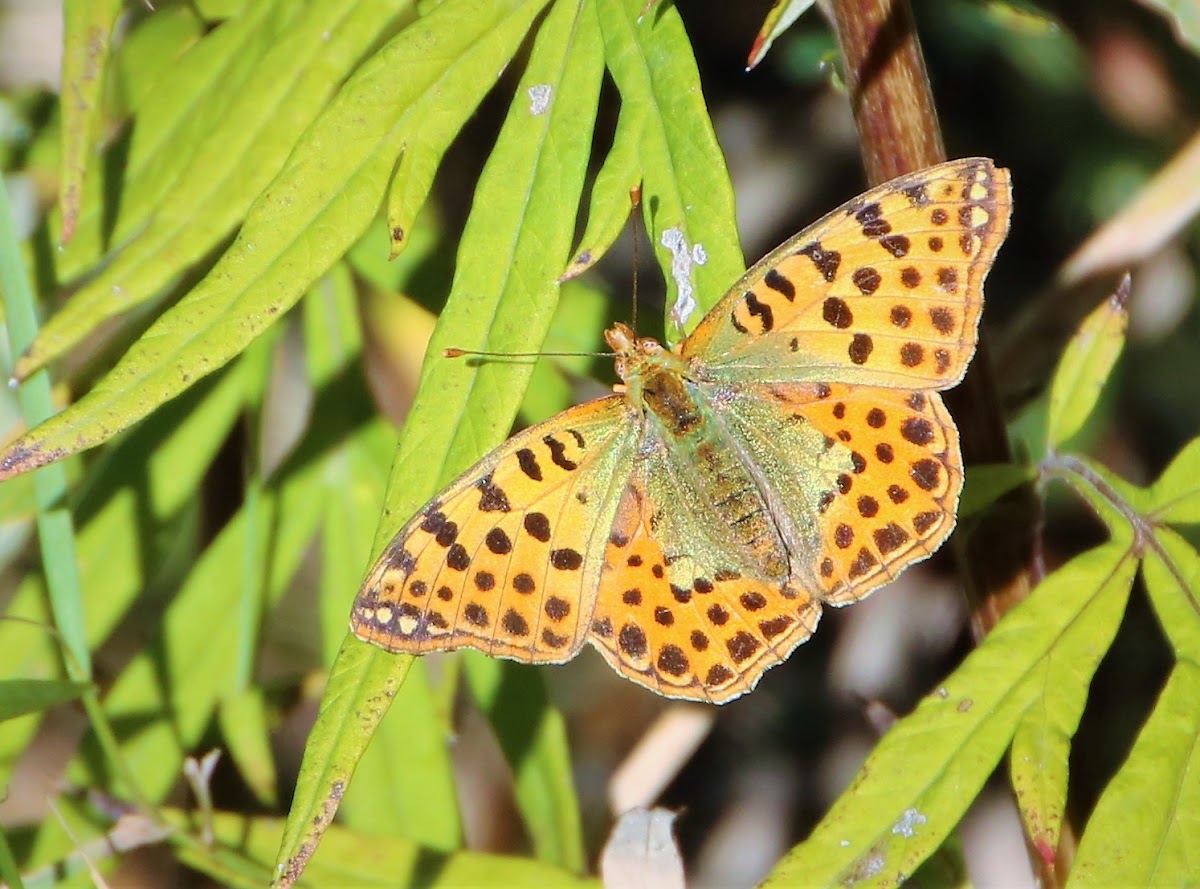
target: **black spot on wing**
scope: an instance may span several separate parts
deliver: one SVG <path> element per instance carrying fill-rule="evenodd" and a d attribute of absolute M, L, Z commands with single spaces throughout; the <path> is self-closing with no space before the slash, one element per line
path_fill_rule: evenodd
<path fill-rule="evenodd" d="M 827 282 L 833 282 L 836 278 L 841 259 L 840 253 L 835 250 L 824 250 L 818 242 L 813 242 L 797 250 L 797 255 L 808 256 Z"/>
<path fill-rule="evenodd" d="M 796 291 L 793 283 L 776 269 L 770 269 L 766 274 L 763 279 L 765 285 L 784 296 L 789 302 L 794 300 Z"/>
<path fill-rule="evenodd" d="M 578 463 L 570 459 L 566 455 L 566 446 L 551 435 L 547 435 L 542 439 L 550 451 L 552 461 L 555 465 L 564 470 L 570 472 L 578 468 Z"/>
<path fill-rule="evenodd" d="M 751 291 L 747 291 L 744 295 L 743 299 L 747 309 L 751 316 L 760 317 L 763 333 L 771 331 L 774 326 L 774 322 L 773 311 L 769 305 L 760 301 L 757 296 Z"/>
<path fill-rule="evenodd" d="M 503 489 L 493 483 L 492 477 L 490 473 L 477 481 L 476 486 L 481 493 L 479 509 L 485 512 L 509 512 L 511 508 L 506 494 Z"/>

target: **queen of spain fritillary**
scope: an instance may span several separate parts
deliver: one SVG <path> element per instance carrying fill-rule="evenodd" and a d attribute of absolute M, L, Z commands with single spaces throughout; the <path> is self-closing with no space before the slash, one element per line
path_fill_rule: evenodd
<path fill-rule="evenodd" d="M 559 663 L 573 658 L 587 640 L 624 676 L 668 697 L 724 702 L 747 692 L 814 632 L 824 604 L 839 606 L 859 600 L 938 548 L 952 531 L 963 475 L 957 430 L 938 392 L 959 383 L 975 349 L 984 281 L 1007 230 L 1010 212 L 1009 174 L 985 158 L 947 162 L 882 184 L 834 211 L 769 254 L 748 271 L 680 344 L 671 350 L 618 324 L 606 333 L 621 381 L 612 395 L 575 407 L 510 438 L 428 503 L 394 538 L 367 577 L 352 609 L 351 628 L 359 638 L 394 652 L 414 654 L 465 647 L 524 662 Z"/>

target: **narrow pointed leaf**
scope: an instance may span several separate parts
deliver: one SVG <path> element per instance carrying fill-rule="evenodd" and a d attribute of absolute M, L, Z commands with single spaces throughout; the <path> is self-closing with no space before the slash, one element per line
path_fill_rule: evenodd
<path fill-rule="evenodd" d="M 129 184 L 114 219 L 107 219 L 112 210 L 103 193 L 100 173 L 88 177 L 88 189 L 75 226 L 74 236 L 55 256 L 58 282 L 69 283 L 90 271 L 112 244 L 123 244 L 144 226 L 163 196 L 184 175 L 213 120 L 219 120 L 276 36 L 276 27 L 291 18 L 278 0 L 247 4 L 242 14 L 221 24 L 189 48 L 171 68 L 171 77 L 159 77 L 136 111 L 138 123 L 131 136 L 121 178 Z"/>
<path fill-rule="evenodd" d="M 61 97 L 63 148 L 60 168 L 59 207 L 62 220 L 61 241 L 65 242 L 71 239 L 82 201 L 84 177 L 99 129 L 105 76 L 109 58 L 111 32 L 123 5 L 119 0 L 66 0 L 63 6 L 64 17 L 63 86 Z"/>
<path fill-rule="evenodd" d="M 944 684 L 921 702 L 915 712 L 892 727 L 867 760 L 855 780 L 806 841 L 784 856 L 763 886 L 853 884 L 857 887 L 892 885 L 910 875 L 950 834 L 1005 752 L 1025 711 L 1043 691 L 1038 683 L 1044 658 L 1053 657 L 1061 634 L 1088 611 L 1105 582 L 1129 556 L 1126 544 L 1110 543 L 1083 554 L 1046 578 L 1029 598 L 1012 610 Z"/>
<path fill-rule="evenodd" d="M 1189 442 L 1172 461 L 1151 487 L 1147 507 L 1150 518 L 1157 522 L 1182 525 L 1200 524 L 1200 437 Z"/>
<path fill-rule="evenodd" d="M 1122 768 L 1108 785 L 1092 813 L 1076 854 L 1068 886 L 1185 886 L 1193 884 L 1200 869 L 1200 855 L 1195 838 L 1200 837 L 1200 711 L 1195 704 L 1200 698 L 1200 668 L 1195 661 L 1178 661 Z"/>
<path fill-rule="evenodd" d="M 814 4 L 814 0 L 776 0 L 765 19 L 755 39 L 747 60 L 747 71 L 755 68 L 765 57 L 776 39 L 780 36 L 805 12 Z"/>
<path fill-rule="evenodd" d="M 85 691 L 91 687 L 89 683 L 58 680 L 26 679 L 0 680 L 0 721 L 12 719 L 19 716 L 44 710 L 61 703 L 79 698 Z"/>
<path fill-rule="evenodd" d="M 406 837 L 432 849 L 451 850 L 462 845 L 457 795 L 449 749 L 452 726 L 429 716 L 435 710 L 426 670 L 420 664 L 397 692 L 392 708 L 400 713 L 377 728 L 377 737 L 357 765 L 357 779 L 349 785 L 340 809 L 344 824 L 369 834 Z M 335 428 L 352 430 L 328 456 L 320 480 L 324 495 L 320 588 L 327 662 L 332 663 L 346 631 L 351 600 L 369 556 L 375 521 L 380 511 L 394 440 L 394 430 L 379 416 L 360 426 L 360 417 L 370 413 L 366 391 L 359 390 L 356 406 L 349 397 L 339 399 L 320 415 L 319 422 Z M 311 383 L 316 389 L 331 385 L 340 374 L 362 375 L 360 360 L 362 340 L 353 281 L 344 264 L 339 264 L 306 296 L 303 304 L 306 353 Z"/>
<path fill-rule="evenodd" d="M 91 657 L 86 638 L 86 626 L 72 514 L 67 503 L 68 485 L 65 467 L 58 466 L 36 475 L 33 480 L 39 550 L 50 608 L 65 656 L 68 675 L 77 681 L 91 678 Z M 0 181 L 0 295 L 4 308 L 4 326 L 10 354 L 16 354 L 32 340 L 38 328 L 37 312 L 30 274 L 22 258 L 6 186 Z M 28 426 L 52 420 L 55 410 L 48 373 L 40 373 L 17 394 L 21 417 Z"/>
<path fill-rule="evenodd" d="M 296 302 L 305 289 L 352 245 L 374 215 L 400 150 L 408 139 L 418 138 L 405 111 L 424 93 L 436 90 L 449 107 L 473 107 L 515 51 L 541 2 L 461 0 L 439 6 L 420 22 L 404 30 L 359 69 L 306 134 L 279 175 L 252 206 L 236 242 L 207 277 L 178 304 L 159 318 L 91 392 L 51 421 L 31 431 L 0 453 L 0 480 L 98 444 L 138 420 L 235 356 Z"/>
<path fill-rule="evenodd" d="M 299 879 L 331 824 L 357 764 L 405 677 L 413 659 L 392 656 L 347 634 L 333 665 L 316 720 L 307 740 L 294 794 L 276 857 L 275 884 L 282 889 L 291 886 Z"/>
<path fill-rule="evenodd" d="M 543 342 L 554 312 L 558 277 L 570 249 L 590 147 L 601 74 L 599 37 L 589 3 L 579 7 L 577 22 L 575 3 L 557 3 L 543 24 L 531 60 L 477 188 L 463 236 L 451 292 L 431 339 L 418 393 L 398 443 L 386 504 L 385 520 L 377 531 L 374 550 L 379 553 L 399 528 L 434 491 L 499 442 L 510 429 L 532 365 L 498 361 L 478 368 L 441 357 L 445 347 L 511 352 L 535 352 Z M 525 91 L 530 85 L 550 84 L 553 99 L 543 115 L 530 114 Z"/>
<path fill-rule="evenodd" d="M 1200 664 L 1200 557 L 1193 545 L 1172 529 L 1160 528 L 1155 533 L 1154 545 L 1147 549 L 1144 572 L 1148 591 L 1164 633 L 1174 648 L 1177 658 Z"/>
<path fill-rule="evenodd" d="M 604 256 L 627 224 L 632 210 L 630 191 L 640 184 L 642 173 L 639 156 L 646 115 L 626 104 L 620 110 L 613 142 L 593 185 L 590 203 L 587 210 L 587 224 L 579 246 L 560 280 L 569 280 L 589 269 Z"/>
<path fill-rule="evenodd" d="M 1129 276 L 1125 275 L 1114 294 L 1088 316 L 1070 342 L 1059 364 L 1051 386 L 1047 439 L 1051 450 L 1056 449 L 1078 432 L 1091 413 L 1103 387 L 1124 345 L 1128 320 Z"/>
<path fill-rule="evenodd" d="M 387 24 L 409 5 L 410 0 L 358 0 L 347 4 L 308 4 L 279 27 L 275 20 L 264 26 L 271 43 L 238 90 L 218 81 L 210 87 L 234 98 L 217 119 L 210 119 L 187 165 L 164 190 L 149 192 L 137 179 L 131 182 L 128 199 L 145 223 L 135 237 L 98 276 L 86 283 L 50 321 L 14 370 L 18 379 L 77 346 L 101 324 L 156 298 L 184 269 L 202 259 L 230 235 L 251 204 L 282 167 L 299 138 Z"/>
<path fill-rule="evenodd" d="M 377 550 L 438 483 L 479 456 L 483 448 L 497 443 L 511 425 L 530 367 L 501 362 L 474 370 L 440 358 L 440 345 L 451 337 L 458 347 L 533 351 L 544 341 L 553 313 L 558 277 L 570 249 L 589 151 L 602 70 L 602 42 L 591 4 L 558 1 L 544 20 L 495 148 L 482 175 L 464 237 L 453 289 L 429 349 L 420 393 L 409 416 L 400 442 L 388 498 L 388 516 L 375 543 Z M 539 853 L 574 868 L 582 868 L 582 851 L 577 830 L 572 832 L 559 809 L 548 834 L 538 829 L 547 824 L 541 781 L 518 780 L 518 803 L 536 836 Z M 529 90 L 536 87 L 549 103 L 543 108 L 529 106 Z M 530 762 L 513 763 L 514 771 L 532 768 Z M 542 707 L 551 723 L 558 714 Z"/>
<path fill-rule="evenodd" d="M 1017 803 L 1033 846 L 1050 867 L 1056 860 L 1066 803 L 1070 746 L 1084 709 L 1091 679 L 1119 629 L 1138 564 L 1129 548 L 1126 556 L 1107 578 L 1077 577 L 1079 583 L 1099 582 L 1093 599 L 1077 620 L 1067 627 L 1050 653 L 1042 661 L 1030 679 L 1040 690 L 1015 730 L 1010 759 L 1010 772 Z M 1121 542 L 1128 546 L 1131 535 Z"/>
<path fill-rule="evenodd" d="M 667 339 L 674 339 L 700 319 L 700 312 L 712 306 L 745 269 L 734 214 L 734 199 L 725 163 L 708 115 L 690 43 L 675 6 L 668 5 L 639 20 L 645 0 L 596 0 L 605 39 L 605 61 L 622 96 L 622 113 L 642 114 L 642 121 L 627 124 L 640 130 L 639 159 L 642 166 L 642 205 L 655 253 L 667 279 L 667 307 L 673 322 L 667 325 Z M 611 186 L 624 186 L 625 192 L 608 198 L 609 203 L 626 199 L 627 187 L 614 179 Z"/>

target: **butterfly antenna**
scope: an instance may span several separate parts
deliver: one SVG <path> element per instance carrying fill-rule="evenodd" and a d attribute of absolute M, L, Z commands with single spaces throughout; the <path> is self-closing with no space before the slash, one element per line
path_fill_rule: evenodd
<path fill-rule="evenodd" d="M 615 353 L 607 352 L 551 351 L 525 352 L 509 352 L 465 349 L 454 347 L 443 348 L 443 357 L 448 358 L 473 357 L 480 357 L 496 359 L 520 359 L 548 357 L 615 357 Z"/>
<path fill-rule="evenodd" d="M 639 210 L 641 201 L 641 184 L 631 187 L 630 194 L 632 221 L 632 299 L 631 326 L 636 333 L 637 329 L 638 297 L 639 244 L 641 235 L 641 227 Z"/>

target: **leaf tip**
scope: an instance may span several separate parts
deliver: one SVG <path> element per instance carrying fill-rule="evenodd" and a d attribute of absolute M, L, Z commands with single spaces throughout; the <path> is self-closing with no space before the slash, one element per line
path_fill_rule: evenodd
<path fill-rule="evenodd" d="M 564 273 L 557 279 L 557 283 L 561 284 L 573 279 L 587 270 L 594 264 L 596 260 L 592 249 L 584 249 L 578 254 Z"/>
<path fill-rule="evenodd" d="M 46 451 L 39 446 L 26 444 L 24 439 L 20 439 L 6 450 L 0 454 L 0 482 L 38 468 L 66 456 L 65 450 L 58 448 Z"/>
<path fill-rule="evenodd" d="M 1115 311 L 1122 312 L 1127 311 L 1131 290 L 1131 275 L 1127 270 L 1123 275 L 1116 289 L 1110 297 L 1112 307 Z"/>
<path fill-rule="evenodd" d="M 407 242 L 406 233 L 403 227 L 398 225 L 392 225 L 389 230 L 389 238 L 390 246 L 389 261 L 393 260 L 399 256 L 407 246 Z"/>
<path fill-rule="evenodd" d="M 1046 834 L 1042 834 L 1035 839 L 1035 846 L 1038 854 L 1041 858 L 1048 869 L 1052 872 L 1055 868 L 1056 854 L 1056 849 Z"/>

